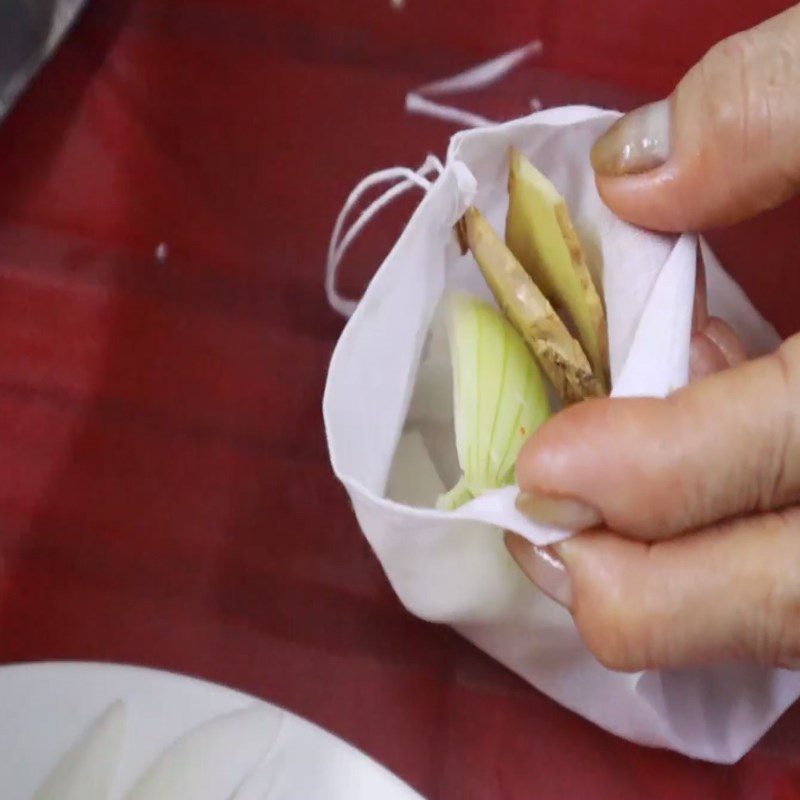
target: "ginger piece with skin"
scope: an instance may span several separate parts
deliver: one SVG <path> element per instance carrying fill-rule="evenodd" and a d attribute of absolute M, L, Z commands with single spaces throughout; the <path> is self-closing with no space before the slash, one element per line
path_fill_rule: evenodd
<path fill-rule="evenodd" d="M 605 391 L 608 386 L 608 358 L 607 325 L 602 301 L 590 274 L 580 242 L 574 227 L 565 201 L 551 182 L 531 164 L 523 154 L 511 148 L 508 185 L 509 201 L 506 223 L 506 243 L 511 251 L 551 303 L 569 314 L 594 373 Z"/>
<path fill-rule="evenodd" d="M 572 336 L 549 302 L 485 217 L 475 207 L 470 207 L 462 217 L 461 232 L 497 302 L 536 358 L 542 369 L 564 402 L 569 403 L 606 394 L 604 386 L 594 374 L 580 343 Z"/>

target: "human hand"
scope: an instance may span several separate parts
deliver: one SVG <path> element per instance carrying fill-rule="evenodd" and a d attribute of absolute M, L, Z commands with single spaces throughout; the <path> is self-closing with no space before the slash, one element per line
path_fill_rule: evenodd
<path fill-rule="evenodd" d="M 701 290 L 692 345 L 692 373 L 700 379 L 666 399 L 591 400 L 562 411 L 543 426 L 524 448 L 517 465 L 520 509 L 534 519 L 584 533 L 542 551 L 510 533 L 506 539 L 510 552 L 531 579 L 570 610 L 587 647 L 607 666 L 621 670 L 676 667 L 743 659 L 771 666 L 800 667 L 800 336 L 791 337 L 774 354 L 745 363 L 741 345 L 724 323 L 706 317 Z M 592 154 L 599 192 L 613 211 L 634 223 L 662 231 L 694 230 L 739 221 L 783 202 L 800 189 L 800 5 L 754 29 L 720 43 L 686 75 L 670 98 L 624 116 L 596 145 Z"/>

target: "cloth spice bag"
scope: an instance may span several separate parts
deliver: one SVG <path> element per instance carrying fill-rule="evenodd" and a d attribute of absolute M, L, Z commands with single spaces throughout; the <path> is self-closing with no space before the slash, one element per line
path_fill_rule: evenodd
<path fill-rule="evenodd" d="M 726 665 L 713 668 L 621 674 L 604 669 L 584 647 L 568 614 L 529 583 L 506 553 L 501 530 L 511 529 L 537 544 L 553 543 L 569 534 L 534 525 L 514 510 L 515 487 L 491 492 L 450 513 L 432 508 L 439 493 L 454 484 L 457 476 L 449 354 L 437 311 L 444 291 L 457 287 L 491 297 L 471 255 L 461 256 L 452 228 L 470 202 L 480 208 L 499 232 L 504 228 L 509 145 L 521 149 L 554 183 L 566 199 L 606 299 L 613 396 L 663 396 L 686 383 L 697 250 L 700 246 L 706 267 L 710 312 L 727 320 L 744 339 L 752 356 L 771 350 L 778 341 L 775 331 L 762 319 L 703 242 L 690 235 L 669 238 L 634 228 L 612 215 L 597 195 L 588 155 L 593 141 L 618 114 L 590 107 L 567 107 L 547 110 L 513 122 L 462 132 L 452 138 L 444 167 L 372 281 L 341 336 L 331 362 L 324 399 L 324 414 L 332 467 L 349 494 L 358 522 L 406 609 L 421 618 L 453 626 L 462 635 L 556 701 L 623 738 L 716 762 L 736 762 L 800 694 L 800 674 L 741 665 Z"/>

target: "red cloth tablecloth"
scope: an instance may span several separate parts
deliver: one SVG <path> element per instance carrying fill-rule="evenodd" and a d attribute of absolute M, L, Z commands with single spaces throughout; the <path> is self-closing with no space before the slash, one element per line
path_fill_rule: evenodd
<path fill-rule="evenodd" d="M 665 91 L 712 41 L 788 4 L 775 2 L 535 0 L 410 0 L 398 11 L 386 0 L 94 0 L 69 40 L 0 129 L 0 661 L 91 659 L 136 663 L 185 672 L 240 688 L 288 707 L 353 742 L 433 800 L 521 798 L 800 798 L 800 708 L 790 712 L 752 753 L 733 769 L 711 766 L 617 740 L 546 699 L 449 631 L 411 618 L 396 601 L 329 469 L 319 409 L 326 367 L 342 321 L 327 307 L 322 290 L 323 259 L 335 214 L 353 183 L 374 169 L 396 164 L 417 165 L 429 151 L 444 154 L 450 126 L 403 114 L 405 91 L 539 36 L 545 53 L 537 67 L 524 69 L 488 95 L 461 101 L 499 118 L 525 114 L 534 95 L 547 105 L 584 101 L 625 107 Z M 763 312 L 786 334 L 797 329 L 800 254 L 795 205 L 714 239 L 723 258 Z M 399 232 L 411 201 L 389 210 L 352 251 L 344 286 L 357 293 Z"/>

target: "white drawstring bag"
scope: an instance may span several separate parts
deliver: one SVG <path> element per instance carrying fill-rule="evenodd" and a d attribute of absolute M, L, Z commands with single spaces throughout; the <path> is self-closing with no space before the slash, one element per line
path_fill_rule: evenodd
<path fill-rule="evenodd" d="M 354 193 L 340 218 L 329 259 L 328 296 L 341 311 L 353 312 L 332 357 L 324 399 L 324 414 L 332 467 L 348 491 L 359 523 L 405 608 L 419 617 L 450 626 L 547 695 L 609 731 L 630 740 L 717 762 L 736 762 L 800 694 L 800 674 L 740 665 L 680 671 L 619 674 L 602 667 L 582 644 L 569 614 L 536 589 L 522 574 L 503 547 L 502 529 L 510 529 L 543 546 L 569 534 L 533 524 L 514 509 L 515 487 L 488 493 L 450 513 L 434 510 L 435 498 L 457 479 L 448 343 L 438 323 L 437 307 L 446 289 L 457 287 L 491 297 L 471 256 L 461 256 L 452 227 L 471 202 L 502 232 L 507 202 L 506 187 L 509 145 L 517 147 L 550 178 L 565 197 L 592 264 L 600 275 L 607 309 L 613 396 L 664 396 L 687 382 L 690 332 L 698 241 L 695 236 L 667 237 L 643 231 L 618 220 L 599 199 L 588 157 L 592 143 L 618 114 L 585 106 L 550 109 L 520 120 L 459 133 L 452 138 L 444 167 L 430 158 L 417 173 L 396 167 L 367 180 L 370 184 L 393 178 L 404 178 L 364 213 L 352 231 L 339 243 L 345 215 L 358 199 Z M 378 208 L 415 184 L 427 193 L 357 306 L 335 294 L 335 268 L 348 243 Z M 743 338 L 753 356 L 773 349 L 779 339 L 701 241 L 711 313 L 726 319 Z M 431 185 L 428 177 L 442 171 Z"/>

